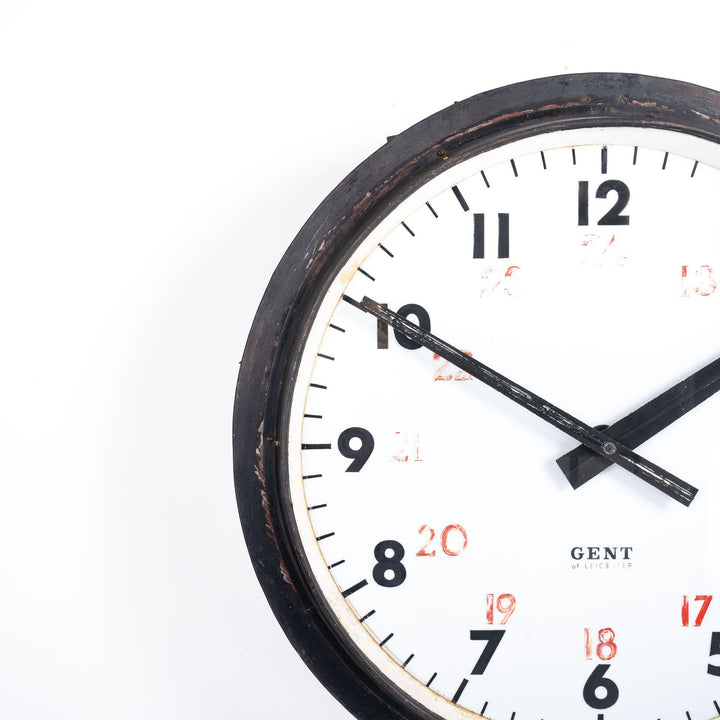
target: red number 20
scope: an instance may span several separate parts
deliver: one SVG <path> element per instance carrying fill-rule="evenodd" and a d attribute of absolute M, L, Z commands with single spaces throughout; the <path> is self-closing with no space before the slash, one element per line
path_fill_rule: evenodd
<path fill-rule="evenodd" d="M 441 534 L 441 548 L 446 555 L 451 556 L 457 556 L 466 549 L 468 542 L 467 532 L 460 524 L 452 524 L 445 527 Z M 435 538 L 435 530 L 425 524 L 418 529 L 419 534 L 429 533 L 429 537 L 426 543 L 416 554 L 419 557 L 435 557 L 436 553 L 435 549 L 429 549 Z M 458 535 L 462 540 L 462 546 L 458 547 L 458 543 L 449 541 L 453 535 Z"/>

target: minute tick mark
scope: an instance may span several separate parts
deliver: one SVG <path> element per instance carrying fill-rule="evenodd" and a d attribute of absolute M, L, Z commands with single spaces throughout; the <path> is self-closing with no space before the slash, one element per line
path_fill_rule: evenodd
<path fill-rule="evenodd" d="M 368 585 L 368 581 L 364 579 L 347 589 L 342 592 L 342 597 L 347 597 Z"/>
<path fill-rule="evenodd" d="M 460 698 L 468 683 L 468 679 L 463 679 L 455 694 L 452 699 L 452 703 L 456 704 Z"/>
<path fill-rule="evenodd" d="M 481 171 L 481 175 L 487 187 L 490 188 L 490 184 L 486 176 L 484 171 Z"/>
<path fill-rule="evenodd" d="M 693 167 L 691 174 L 691 178 L 693 178 L 697 169 L 699 163 L 700 162 L 696 160 Z"/>
<path fill-rule="evenodd" d="M 603 146 L 601 152 L 601 174 L 607 174 L 608 168 L 608 151 L 607 146 Z"/>
<path fill-rule="evenodd" d="M 435 218 L 438 218 L 438 214 L 437 213 L 434 209 L 429 202 L 425 202 L 426 205 L 431 212 Z"/>
<path fill-rule="evenodd" d="M 387 248 L 380 243 L 379 244 L 378 246 L 388 255 L 392 258 L 394 257 L 394 254 L 390 252 Z"/>
<path fill-rule="evenodd" d="M 402 225 L 412 237 L 415 237 L 415 234 L 409 226 L 403 221 L 401 224 L 403 224 Z"/>
<path fill-rule="evenodd" d="M 414 654 L 411 654 L 405 661 L 402 665 L 403 668 L 407 666 L 414 657 Z"/>
<path fill-rule="evenodd" d="M 669 153 L 670 152 L 666 152 L 664 156 L 663 162 L 662 165 L 662 170 L 664 170 L 666 169 Z"/>
<path fill-rule="evenodd" d="M 547 170 L 547 168 L 546 159 L 543 151 L 540 151 L 541 158 L 543 166 L 543 169 Z"/>
<path fill-rule="evenodd" d="M 451 188 L 454 194 L 460 205 L 465 212 L 469 211 L 469 207 L 464 197 L 456 184 Z"/>
<path fill-rule="evenodd" d="M 437 676 L 437 672 L 435 672 L 430 679 L 426 684 L 426 687 L 430 687 L 431 684 Z"/>
<path fill-rule="evenodd" d="M 516 165 L 514 159 L 511 159 L 510 161 L 515 177 L 518 177 L 518 173 Z"/>
<path fill-rule="evenodd" d="M 358 271 L 367 277 L 372 281 L 375 281 L 375 278 L 362 268 L 358 268 Z"/>
<path fill-rule="evenodd" d="M 383 647 L 394 635 L 394 633 L 390 633 L 386 638 L 379 643 L 379 647 Z"/>

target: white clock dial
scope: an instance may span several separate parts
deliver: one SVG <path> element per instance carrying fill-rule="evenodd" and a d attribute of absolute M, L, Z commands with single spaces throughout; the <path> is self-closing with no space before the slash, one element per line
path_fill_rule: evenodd
<path fill-rule="evenodd" d="M 299 541 L 322 601 L 356 648 L 392 684 L 443 719 L 484 716 L 496 720 L 576 720 L 580 718 L 708 720 L 720 715 L 720 469 L 716 448 L 720 399 L 709 396 L 639 446 L 636 453 L 700 490 L 688 508 L 615 464 L 574 490 L 555 460 L 577 447 L 577 441 L 342 298 L 372 298 L 592 426 L 611 425 L 719 357 L 716 328 L 720 318 L 720 229 L 716 220 L 720 186 L 718 145 L 672 131 L 609 127 L 540 134 L 482 153 L 436 176 L 389 212 L 336 274 L 310 328 L 292 399 L 288 446 L 290 492 Z"/>

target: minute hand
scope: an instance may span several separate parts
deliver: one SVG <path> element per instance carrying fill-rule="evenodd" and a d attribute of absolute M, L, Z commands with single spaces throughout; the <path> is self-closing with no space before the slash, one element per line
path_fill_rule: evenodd
<path fill-rule="evenodd" d="M 580 442 L 591 450 L 627 470 L 686 506 L 690 504 L 698 491 L 692 486 L 635 453 L 629 448 L 589 425 L 580 421 L 544 399 L 510 380 L 449 344 L 367 297 L 359 303 L 348 296 L 342 296 L 349 303 L 385 322 L 409 338 L 422 345 L 507 397 Z"/>
<path fill-rule="evenodd" d="M 603 432 L 634 449 L 713 395 L 720 389 L 720 357 L 612 425 L 604 428 Z M 571 485 L 576 489 L 610 466 L 604 458 L 590 451 L 584 446 L 579 446 L 556 460 Z"/>

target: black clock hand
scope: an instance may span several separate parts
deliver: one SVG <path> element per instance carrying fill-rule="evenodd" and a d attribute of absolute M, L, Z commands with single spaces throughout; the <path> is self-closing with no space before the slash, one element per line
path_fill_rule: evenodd
<path fill-rule="evenodd" d="M 687 378 L 612 425 L 601 427 L 603 433 L 634 449 L 720 390 L 720 357 Z M 575 490 L 611 465 L 606 459 L 589 450 L 584 444 L 555 460 Z"/>
<path fill-rule="evenodd" d="M 692 502 L 698 490 L 651 462 L 638 455 L 620 442 L 577 419 L 459 350 L 367 297 L 360 303 L 344 294 L 343 299 L 355 307 L 376 317 L 489 386 L 577 440 L 590 449 L 622 467 L 686 506 Z"/>

